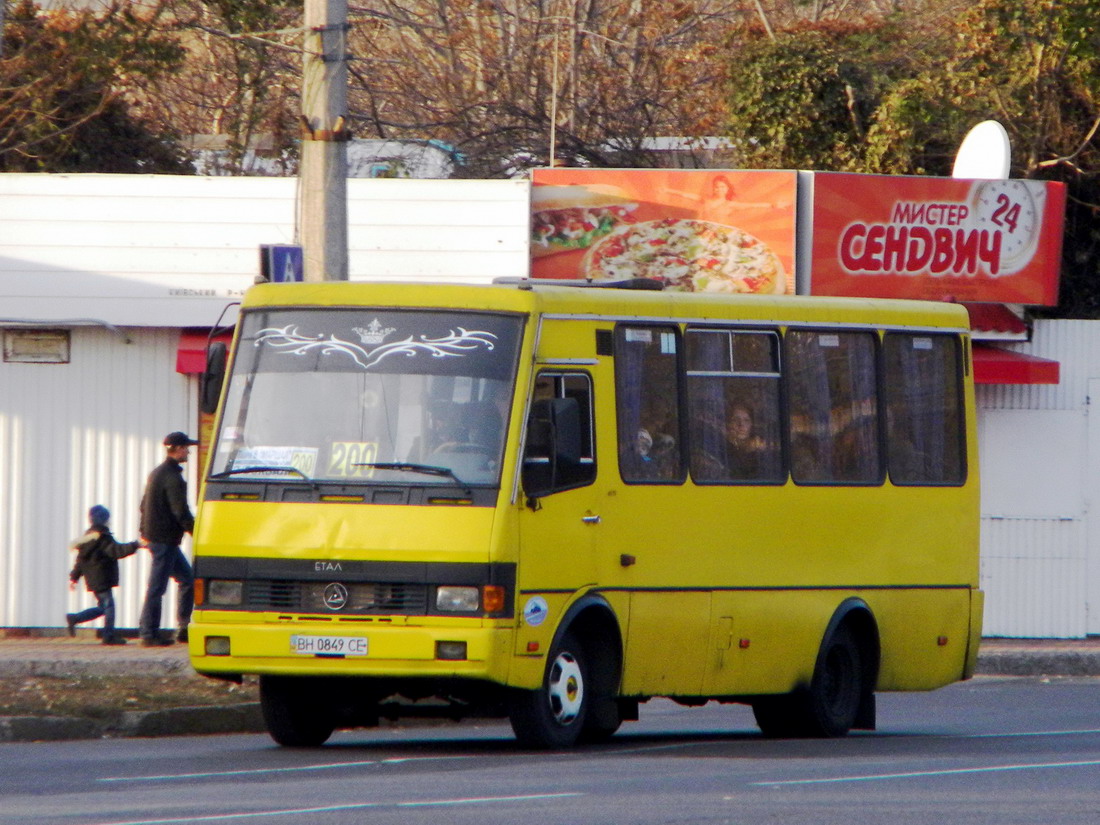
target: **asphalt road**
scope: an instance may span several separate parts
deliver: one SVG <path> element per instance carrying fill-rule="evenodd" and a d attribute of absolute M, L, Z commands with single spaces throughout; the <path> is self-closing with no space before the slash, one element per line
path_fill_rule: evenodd
<path fill-rule="evenodd" d="M 1100 679 L 980 678 L 933 693 L 879 696 L 879 730 L 832 741 L 769 741 L 761 738 L 746 707 L 713 705 L 693 710 L 660 700 L 643 707 L 641 721 L 628 725 L 607 745 L 569 752 L 543 753 L 520 750 L 503 722 L 339 732 L 323 749 L 280 750 L 264 735 L 102 740 L 0 745 L 0 823 L 56 825 L 109 825 L 164 823 L 271 823 L 454 825 L 504 823 L 544 825 L 696 823 L 855 825 L 1100 823 Z"/>

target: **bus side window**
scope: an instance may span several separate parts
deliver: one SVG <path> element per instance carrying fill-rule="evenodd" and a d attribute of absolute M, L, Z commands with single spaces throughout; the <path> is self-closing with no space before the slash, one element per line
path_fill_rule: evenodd
<path fill-rule="evenodd" d="M 787 381 L 789 416 L 788 420 L 792 477 L 796 483 L 880 484 L 883 480 L 878 421 L 876 343 L 874 333 L 800 330 L 788 330 L 785 336 L 785 374 Z"/>
<path fill-rule="evenodd" d="M 535 497 L 593 483 L 596 473 L 593 433 L 593 401 L 591 380 L 587 373 L 544 373 L 537 375 L 527 425 L 522 475 L 523 487 L 528 496 Z"/>
<path fill-rule="evenodd" d="M 686 382 L 690 469 L 696 483 L 783 483 L 787 477 L 782 458 L 780 402 L 779 338 L 775 331 L 736 331 L 708 328 L 690 328 L 685 337 Z"/>
<path fill-rule="evenodd" d="M 621 325 L 616 328 L 615 369 L 619 465 L 621 477 L 628 483 L 680 483 L 683 479 L 683 463 L 681 455 L 681 430 L 678 403 L 679 396 L 678 331 L 675 326 L 647 326 Z"/>
<path fill-rule="evenodd" d="M 961 387 L 961 348 L 958 336 L 942 335 L 887 333 L 884 338 L 885 392 L 888 463 L 891 480 L 897 485 L 947 485 L 964 483 L 966 474 L 964 414 Z"/>

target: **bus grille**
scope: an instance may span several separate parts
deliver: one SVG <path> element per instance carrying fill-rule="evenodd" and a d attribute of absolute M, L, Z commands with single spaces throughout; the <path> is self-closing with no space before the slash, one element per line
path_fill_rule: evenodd
<path fill-rule="evenodd" d="M 428 607 L 428 586 L 421 584 L 389 583 L 346 583 L 347 601 L 340 609 L 334 609 L 325 602 L 325 590 L 327 583 L 278 580 L 250 580 L 246 582 L 245 609 L 261 611 L 288 611 L 314 613 L 355 614 L 383 614 L 426 615 Z"/>

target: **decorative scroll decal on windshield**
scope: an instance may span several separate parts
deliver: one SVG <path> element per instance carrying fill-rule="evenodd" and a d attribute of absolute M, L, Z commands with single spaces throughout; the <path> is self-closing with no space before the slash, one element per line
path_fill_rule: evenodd
<path fill-rule="evenodd" d="M 262 344 L 293 355 L 302 355 L 318 349 L 322 355 L 338 353 L 350 357 L 357 365 L 366 370 L 372 368 L 391 355 L 401 354 L 411 358 L 424 353 L 435 358 L 461 357 L 470 351 L 483 348 L 494 351 L 496 335 L 486 331 L 470 330 L 460 327 L 439 338 L 430 338 L 422 334 L 416 339 L 411 335 L 403 340 L 386 344 L 380 343 L 393 328 L 382 329 L 376 320 L 367 328 L 372 334 L 359 334 L 364 343 L 379 342 L 378 346 L 370 348 L 329 335 L 320 334 L 311 336 L 300 333 L 297 325 L 291 324 L 282 328 L 270 327 L 259 330 L 254 343 L 256 347 Z"/>

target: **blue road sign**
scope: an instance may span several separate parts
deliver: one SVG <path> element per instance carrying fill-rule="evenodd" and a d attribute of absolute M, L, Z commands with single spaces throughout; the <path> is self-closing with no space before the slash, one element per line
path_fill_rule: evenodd
<path fill-rule="evenodd" d="M 261 273 L 268 281 L 277 283 L 288 282 L 302 282 L 304 268 L 302 247 L 298 245 L 280 244 L 265 245 L 260 246 L 261 256 Z"/>

